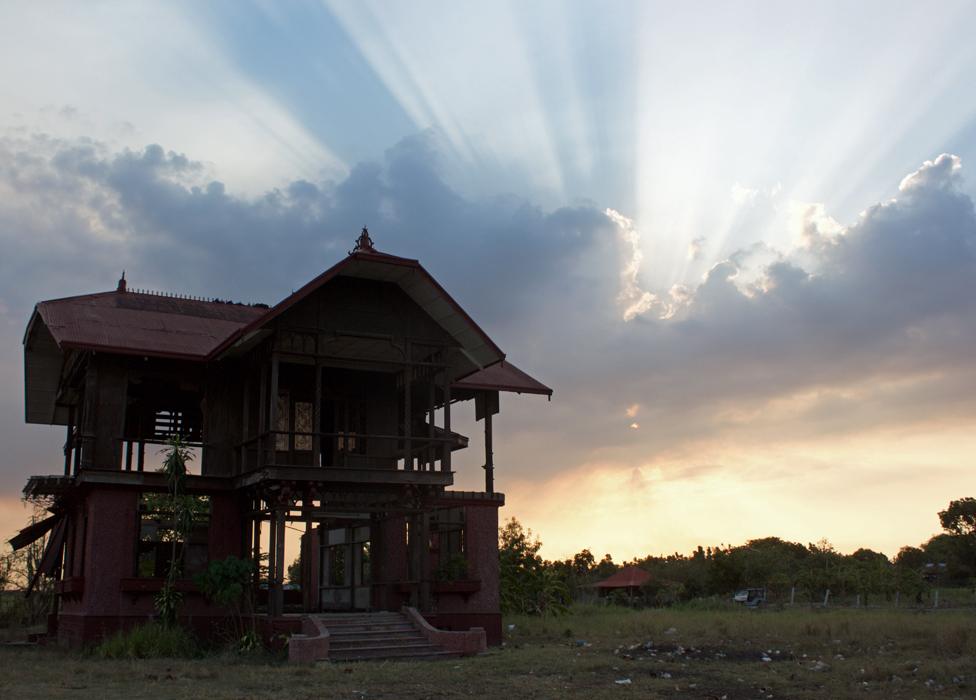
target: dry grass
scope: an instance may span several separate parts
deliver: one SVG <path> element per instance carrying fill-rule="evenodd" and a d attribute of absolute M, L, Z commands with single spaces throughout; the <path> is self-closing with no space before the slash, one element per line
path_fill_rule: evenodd
<path fill-rule="evenodd" d="M 192 660 L 108 660 L 45 648 L 1 649 L 0 660 L 7 671 L 0 676 L 0 698 L 209 698 L 412 698 L 495 697 L 515 699 L 561 697 L 612 698 L 841 698 L 848 697 L 963 698 L 976 696 L 976 619 L 974 612 L 841 611 L 643 610 L 576 608 L 571 615 L 548 620 L 513 618 L 505 647 L 476 658 L 430 663 L 371 663 L 294 667 L 270 657 L 244 661 L 231 656 Z"/>

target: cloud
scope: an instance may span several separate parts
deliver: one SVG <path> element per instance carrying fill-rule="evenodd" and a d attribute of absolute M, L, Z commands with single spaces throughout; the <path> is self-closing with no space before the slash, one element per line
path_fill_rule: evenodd
<path fill-rule="evenodd" d="M 431 130 L 403 140 L 374 160 L 356 164 L 338 181 L 299 179 L 258 195 L 243 195 L 213 179 L 205 163 L 161 145 L 123 150 L 92 139 L 62 139 L 26 133 L 0 139 L 0 299 L 6 321 L 0 328 L 0 382 L 15 389 L 0 399 L 0 429 L 6 456 L 0 488 L 10 493 L 30 474 L 56 471 L 59 439 L 52 430 L 22 425 L 21 336 L 31 305 L 40 299 L 112 288 L 123 266 L 133 286 L 273 303 L 344 255 L 362 224 L 368 224 L 380 249 L 418 258 L 522 366 L 557 390 L 551 405 L 506 396 L 495 447 L 500 479 L 540 481 L 601 463 L 602 494 L 630 481 L 636 466 L 653 464 L 651 486 L 697 478 L 706 463 L 709 484 L 736 483 L 728 471 L 748 465 L 750 449 L 767 455 L 757 478 L 771 483 L 807 466 L 798 457 L 820 445 L 883 432 L 970 429 L 976 420 L 976 375 L 970 358 L 976 339 L 976 224 L 973 202 L 961 189 L 961 161 L 943 154 L 904 178 L 895 198 L 867 207 L 855 222 L 843 226 L 817 203 L 795 207 L 796 247 L 780 249 L 756 239 L 713 265 L 698 283 L 658 290 L 644 268 L 646 248 L 632 220 L 623 213 L 585 202 L 548 211 L 521 196 L 465 196 L 444 173 L 442 136 Z M 457 459 L 459 485 L 479 487 L 477 429 L 471 420 L 472 449 Z M 609 496 L 585 515 L 613 506 Z M 945 483 L 959 477 L 945 466 Z M 544 505 L 529 513 L 548 518 Z"/>

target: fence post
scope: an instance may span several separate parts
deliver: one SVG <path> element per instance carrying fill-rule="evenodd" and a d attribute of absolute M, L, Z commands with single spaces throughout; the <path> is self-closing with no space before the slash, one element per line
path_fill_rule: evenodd
<path fill-rule="evenodd" d="M 934 595 L 933 608 L 938 608 L 939 606 L 939 591 L 940 590 L 936 589 L 934 591 Z"/>
<path fill-rule="evenodd" d="M 860 608 L 861 607 L 860 603 L 861 599 L 861 594 L 857 594 L 856 597 L 855 608 Z"/>
<path fill-rule="evenodd" d="M 825 593 L 823 604 L 823 607 L 827 608 L 829 601 L 830 591 L 829 587 Z"/>
<path fill-rule="evenodd" d="M 790 605 L 793 606 L 795 601 L 795 586 L 791 587 L 790 601 Z"/>

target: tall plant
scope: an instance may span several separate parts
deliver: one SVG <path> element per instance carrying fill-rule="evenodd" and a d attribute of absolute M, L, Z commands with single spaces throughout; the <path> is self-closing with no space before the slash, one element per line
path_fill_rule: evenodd
<path fill-rule="evenodd" d="M 182 559 L 180 547 L 185 545 L 192 529 L 194 514 L 192 500 L 185 493 L 185 486 L 187 471 L 187 463 L 193 459 L 188 447 L 180 436 L 172 435 L 163 451 L 164 459 L 161 471 L 166 475 L 168 488 L 167 501 L 167 510 L 171 513 L 173 537 L 171 543 L 171 554 L 163 587 L 155 599 L 155 607 L 164 626 L 171 626 L 176 623 L 179 609 L 183 599 L 182 593 L 176 590 L 176 583 L 182 573 Z"/>

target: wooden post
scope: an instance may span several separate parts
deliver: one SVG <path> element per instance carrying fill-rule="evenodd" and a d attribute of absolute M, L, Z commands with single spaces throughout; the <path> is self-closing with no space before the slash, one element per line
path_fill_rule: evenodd
<path fill-rule="evenodd" d="M 933 608 L 938 608 L 939 606 L 939 589 L 935 588 L 934 591 Z"/>
<path fill-rule="evenodd" d="M 404 427 L 405 459 L 405 469 L 410 470 L 414 469 L 412 433 L 411 388 L 413 371 L 413 367 L 410 363 L 411 348 L 409 339 L 405 343 L 406 365 L 404 369 Z"/>
<path fill-rule="evenodd" d="M 823 607 L 828 607 L 830 594 L 830 590 L 828 588 L 825 593 L 823 604 Z"/>
<path fill-rule="evenodd" d="M 242 473 L 247 471 L 247 451 L 248 447 L 247 442 L 249 438 L 249 422 L 250 400 L 251 377 L 250 373 L 245 370 L 245 375 L 243 384 L 242 409 L 242 416 L 241 445 L 239 466 L 238 473 Z"/>
<path fill-rule="evenodd" d="M 429 523 L 430 517 L 429 512 L 425 511 L 418 518 L 419 527 L 418 538 L 419 580 L 420 584 L 419 597 L 420 610 L 425 612 L 431 610 L 431 584 L 429 568 Z"/>
<path fill-rule="evenodd" d="M 269 592 L 269 609 L 273 609 L 273 615 L 280 616 L 283 612 L 283 589 L 285 548 L 285 509 L 281 506 L 277 506 L 274 511 L 274 546 L 272 553 L 271 572 L 273 572 L 273 580 Z"/>
<path fill-rule="evenodd" d="M 320 433 L 324 432 L 322 428 L 322 413 L 321 409 L 322 399 L 322 368 L 317 359 L 314 369 L 315 384 L 313 410 L 312 422 L 314 435 L 312 441 L 312 460 L 313 466 L 322 466 L 321 453 L 321 440 Z"/>
<path fill-rule="evenodd" d="M 269 405 L 269 431 L 272 431 L 270 438 L 270 451 L 271 457 L 270 464 L 277 464 L 277 452 L 278 436 L 273 431 L 277 430 L 278 424 L 279 369 L 279 359 L 277 353 L 272 353 L 271 364 L 271 371 Z"/>
<path fill-rule="evenodd" d="M 72 421 L 73 416 L 69 418 L 66 433 L 66 439 L 64 447 L 64 475 L 69 476 L 71 468 L 72 446 L 72 434 L 73 430 Z M 68 412 L 73 414 L 73 408 Z"/>
<path fill-rule="evenodd" d="M 449 367 L 445 367 L 444 371 L 443 392 L 444 409 L 443 420 L 443 428 L 448 442 L 443 443 L 443 449 L 441 467 L 441 471 L 446 472 L 451 471 L 452 461 L 452 445 L 450 440 L 451 434 L 451 380 Z"/>
<path fill-rule="evenodd" d="M 411 607 L 420 608 L 420 560 L 418 543 L 419 539 L 418 515 L 412 514 L 407 517 L 408 537 L 408 574 L 412 584 L 410 590 L 410 603 Z"/>
<path fill-rule="evenodd" d="M 254 540 L 253 559 L 256 567 L 255 574 L 254 591 L 259 590 L 260 578 L 261 536 L 261 516 L 257 515 L 254 519 Z M 259 499 L 255 499 L 255 510 L 259 510 L 261 504 Z"/>
<path fill-rule="evenodd" d="M 428 404 L 427 408 L 428 424 L 428 439 L 427 448 L 425 451 L 427 464 L 424 470 L 433 471 L 435 466 L 436 454 L 434 446 L 435 430 L 435 407 L 436 403 L 435 392 L 435 377 L 432 373 L 428 382 Z"/>
<path fill-rule="evenodd" d="M 791 586 L 790 601 L 790 606 L 794 605 L 795 601 L 795 586 L 793 586 L 792 588 Z"/>
<path fill-rule="evenodd" d="M 269 616 L 275 616 L 275 602 L 276 572 L 277 516 L 277 512 L 272 509 L 269 521 L 268 571 L 268 588 L 267 611 Z"/>
<path fill-rule="evenodd" d="M 493 439 L 492 432 L 492 415 L 489 410 L 485 416 L 485 431 L 484 435 L 485 449 L 485 466 L 486 492 L 490 494 L 494 493 Z"/>
<path fill-rule="evenodd" d="M 268 428 L 267 419 L 268 412 L 267 393 L 267 376 L 268 372 L 266 364 L 262 363 L 259 382 L 258 428 L 257 449 L 257 468 L 265 466 L 266 460 L 264 449 Z"/>

